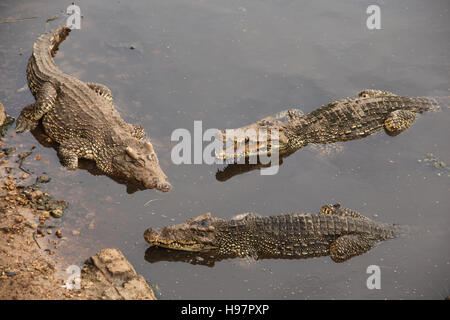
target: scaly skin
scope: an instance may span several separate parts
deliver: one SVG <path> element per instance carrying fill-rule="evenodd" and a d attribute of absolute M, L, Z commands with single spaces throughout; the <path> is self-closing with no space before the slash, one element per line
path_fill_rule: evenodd
<path fill-rule="evenodd" d="M 29 88 L 37 101 L 24 107 L 16 123 L 16 132 L 21 132 L 34 129 L 41 121 L 46 134 L 59 144 L 58 153 L 63 165 L 70 169 L 75 170 L 78 166 L 78 159 L 83 158 L 93 160 L 101 171 L 107 175 L 122 177 L 130 181 L 135 181 L 148 189 L 155 188 L 165 192 L 170 190 L 171 186 L 160 166 L 152 144 L 145 140 L 146 135 L 144 129 L 139 125 L 132 125 L 125 122 L 121 117 L 114 105 L 111 90 L 102 84 L 92 83 L 85 83 L 70 75 L 65 74 L 58 69 L 53 60 L 59 45 L 67 36 L 71 30 L 67 27 L 61 27 L 55 30 L 40 36 L 34 45 L 27 69 L 27 77 Z"/>
<path fill-rule="evenodd" d="M 145 240 L 152 245 L 177 250 L 200 252 L 211 252 L 219 256 L 232 256 L 241 257 L 250 256 L 257 259 L 268 258 L 305 258 L 325 256 L 329 255 L 336 262 L 342 262 L 368 251 L 380 241 L 395 238 L 400 231 L 396 226 L 375 222 L 353 210 L 343 208 L 337 204 L 323 206 L 318 214 L 292 214 L 264 217 L 252 214 L 245 214 L 239 215 L 229 221 L 213 217 L 208 213 L 189 220 L 182 224 L 165 227 L 161 229 L 147 229 L 144 234 Z"/>
<path fill-rule="evenodd" d="M 244 157 L 268 155 L 272 152 L 279 152 L 280 157 L 289 154 L 311 143 L 322 144 L 358 139 L 368 136 L 384 128 L 389 135 L 395 136 L 407 129 L 415 119 L 416 114 L 429 110 L 439 108 L 438 104 L 434 99 L 422 97 L 414 98 L 398 96 L 390 92 L 369 89 L 363 91 L 355 98 L 348 98 L 332 102 L 308 114 L 304 115 L 301 111 L 294 109 L 283 111 L 276 115 L 268 117 L 250 125 L 238 129 L 224 130 L 220 134 L 223 142 L 230 141 L 232 145 L 226 149 L 216 154 L 216 158 L 229 160 Z M 278 132 L 278 141 L 270 141 L 257 135 L 253 137 L 243 134 L 250 129 L 260 133 L 262 129 L 268 132 Z"/>

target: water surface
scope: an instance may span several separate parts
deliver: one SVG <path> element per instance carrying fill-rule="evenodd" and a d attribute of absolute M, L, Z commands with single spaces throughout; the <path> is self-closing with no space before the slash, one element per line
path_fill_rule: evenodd
<path fill-rule="evenodd" d="M 450 111 L 420 115 L 411 128 L 397 137 L 390 137 L 382 132 L 361 140 L 344 143 L 342 151 L 325 157 L 314 148 L 307 147 L 286 158 L 277 176 L 261 176 L 257 170 L 235 176 L 223 182 L 216 179 L 217 165 L 174 165 L 170 160 L 171 134 L 177 127 L 193 131 L 194 120 L 202 120 L 204 129 L 238 127 L 293 106 L 309 112 L 331 101 L 356 94 L 368 87 L 410 96 L 449 96 L 450 55 L 448 1 L 399 1 L 381 4 L 382 30 L 368 30 L 365 24 L 368 1 L 352 1 L 336 5 L 335 1 L 113 1 L 77 1 L 83 15 L 81 30 L 74 31 L 62 45 L 55 61 L 61 69 L 83 80 L 102 83 L 111 88 L 117 107 L 126 121 L 142 123 L 151 138 L 163 168 L 175 188 L 166 194 L 150 190 L 127 193 L 126 187 L 104 176 L 95 176 L 85 170 L 67 171 L 60 164 L 54 149 L 41 146 L 30 133 L 10 137 L 6 142 L 26 151 L 36 145 L 33 155 L 42 154 L 42 161 L 27 161 L 28 168 L 37 174 L 47 173 L 53 180 L 44 187 L 57 197 L 69 201 L 70 206 L 61 222 L 66 239 L 58 252 L 68 264 L 81 264 L 84 258 L 106 247 L 118 247 L 152 285 L 160 299 L 229 299 L 355 299 L 441 299 L 450 292 L 450 256 L 448 246 L 450 238 L 450 176 L 420 160 L 429 152 L 450 164 Z M 327 257 L 304 260 L 260 260 L 235 259 L 219 261 L 212 267 L 179 262 L 148 263 L 144 257 L 148 247 L 142 236 L 145 229 L 180 222 L 208 211 L 217 216 L 228 218 L 242 212 L 257 212 L 263 215 L 296 212 L 316 212 L 323 204 L 339 202 L 376 220 L 413 226 L 418 230 L 408 236 L 382 243 L 368 253 L 337 265 Z M 38 17 L 28 20 L 0 24 L 0 98 L 11 115 L 17 117 L 23 106 L 34 101 L 26 85 L 25 67 L 34 41 L 42 33 L 64 23 L 64 17 L 47 23 L 47 19 L 66 9 L 59 1 L 14 1 L 0 2 L 0 19 Z M 368 290 L 366 268 L 374 264 L 381 267 L 381 290 Z"/>

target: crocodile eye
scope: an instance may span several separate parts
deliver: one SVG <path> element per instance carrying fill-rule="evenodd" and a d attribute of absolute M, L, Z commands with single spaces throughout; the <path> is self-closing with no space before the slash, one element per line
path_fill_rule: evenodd
<path fill-rule="evenodd" d="M 145 165 L 145 164 L 144 160 L 140 159 L 139 159 L 134 162 L 140 167 L 144 167 Z"/>

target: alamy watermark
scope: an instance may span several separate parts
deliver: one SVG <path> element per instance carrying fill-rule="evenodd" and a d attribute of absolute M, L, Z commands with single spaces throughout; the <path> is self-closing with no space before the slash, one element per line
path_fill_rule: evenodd
<path fill-rule="evenodd" d="M 64 285 L 62 287 L 67 289 L 70 290 L 76 289 L 77 290 L 81 289 L 81 269 L 79 266 L 75 265 L 70 265 L 66 270 L 66 272 L 69 276 L 66 280 Z"/>
<path fill-rule="evenodd" d="M 367 279 L 366 284 L 368 289 L 370 290 L 377 289 L 381 289 L 381 271 L 379 266 L 375 265 L 370 265 L 369 267 L 368 265 L 366 272 L 367 274 L 371 274 Z"/>
<path fill-rule="evenodd" d="M 66 24 L 69 28 L 74 29 L 81 29 L 81 12 L 80 7 L 74 4 L 71 5 L 66 8 L 66 13 L 70 15 L 67 19 Z"/>
<path fill-rule="evenodd" d="M 366 25 L 369 30 L 372 30 L 377 29 L 377 30 L 381 29 L 381 10 L 379 6 L 377 5 L 371 5 L 367 7 L 366 12 L 369 16 L 366 21 Z"/>

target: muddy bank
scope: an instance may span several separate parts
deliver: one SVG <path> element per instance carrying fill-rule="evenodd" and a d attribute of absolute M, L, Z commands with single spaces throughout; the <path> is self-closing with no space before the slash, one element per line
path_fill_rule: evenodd
<path fill-rule="evenodd" d="M 24 201 L 20 192 L 15 195 L 18 200 L 12 198 L 11 191 L 13 184 L 8 184 L 7 180 L 1 182 L 0 201 L 0 299 L 156 299 L 152 290 L 141 275 L 137 275 L 133 267 L 118 249 L 104 249 L 88 259 L 81 273 L 80 289 L 74 288 L 70 290 L 66 288 L 68 275 L 63 272 L 60 265 L 53 256 L 55 251 L 59 246 L 60 230 L 54 232 L 50 229 L 40 228 L 44 219 L 54 219 L 51 217 L 45 218 L 48 211 L 26 207 L 18 203 Z M 74 285 L 78 284 L 75 278 L 74 281 Z"/>
<path fill-rule="evenodd" d="M 17 150 L 13 147 L 6 147 L 0 139 L 0 299 L 155 299 L 154 293 L 143 277 L 137 274 L 133 267 L 118 249 L 104 249 L 88 259 L 80 272 L 80 276 L 71 277 L 62 268 L 61 263 L 56 259 L 55 252 L 61 247 L 61 241 L 65 240 L 63 231 L 58 228 L 58 222 L 68 205 L 64 200 L 58 200 L 40 190 L 40 185 L 49 181 L 49 177 L 43 176 L 35 177 L 20 169 L 21 159 L 27 158 L 27 154 L 15 154 Z M 27 185 L 30 180 L 36 182 Z M 70 277 L 74 281 L 67 281 Z"/>

